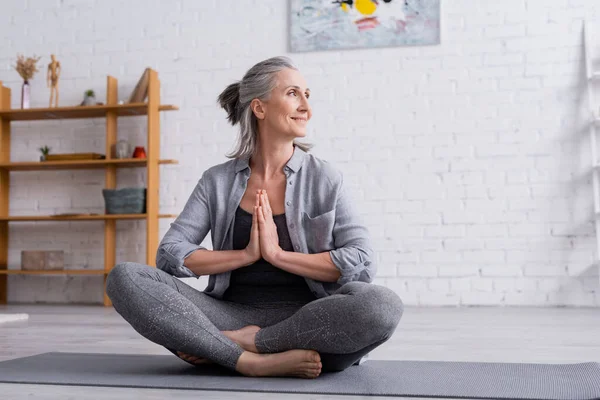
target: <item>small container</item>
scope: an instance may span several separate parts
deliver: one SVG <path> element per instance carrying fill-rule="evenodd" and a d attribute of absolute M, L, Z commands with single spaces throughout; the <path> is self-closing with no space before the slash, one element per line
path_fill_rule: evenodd
<path fill-rule="evenodd" d="M 21 270 L 64 270 L 64 251 L 60 250 L 48 250 L 44 251 L 34 250 L 29 251 L 24 249 L 21 253 Z"/>
<path fill-rule="evenodd" d="M 122 159 L 129 158 L 131 153 L 130 146 L 130 144 L 125 140 L 120 140 L 116 143 L 115 148 L 115 157 L 118 159 Z"/>
<path fill-rule="evenodd" d="M 143 146 L 139 146 L 134 148 L 133 158 L 146 158 L 147 156 L 145 150 Z"/>
<path fill-rule="evenodd" d="M 103 195 L 105 202 L 105 210 L 106 214 L 137 214 L 146 212 L 146 188 L 125 188 L 123 189 L 103 189 Z"/>
<path fill-rule="evenodd" d="M 21 108 L 24 109 L 29 109 L 30 107 L 30 85 L 28 81 L 29 80 L 24 80 L 23 85 L 22 83 L 21 100 Z"/>

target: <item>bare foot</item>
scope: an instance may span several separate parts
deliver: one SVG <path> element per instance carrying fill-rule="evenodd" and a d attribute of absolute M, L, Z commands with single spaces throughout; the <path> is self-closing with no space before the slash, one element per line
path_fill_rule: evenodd
<path fill-rule="evenodd" d="M 291 376 L 310 379 L 320 376 L 322 366 L 319 353 L 313 350 L 308 350 L 296 349 L 280 353 L 264 354 L 256 354 L 245 350 L 239 358 L 235 370 L 246 376 L 258 377 L 267 376 Z"/>
<path fill-rule="evenodd" d="M 256 325 L 249 325 L 238 330 L 232 331 L 222 331 L 223 334 L 242 347 L 244 350 L 255 353 L 259 353 L 255 345 L 255 338 L 256 334 L 261 328 Z"/>
<path fill-rule="evenodd" d="M 236 343 L 245 350 L 255 353 L 259 353 L 254 343 L 256 334 L 261 328 L 256 325 L 249 325 L 238 330 L 232 331 L 222 331 L 223 334 Z M 198 357 L 177 351 L 178 356 L 182 359 L 195 365 L 208 364 L 213 364 L 214 362 L 208 359 Z"/>
<path fill-rule="evenodd" d="M 177 351 L 178 356 L 185 361 L 189 362 L 195 365 L 208 364 L 213 364 L 214 362 L 208 359 L 202 358 L 187 354 L 183 353 L 184 352 Z"/>

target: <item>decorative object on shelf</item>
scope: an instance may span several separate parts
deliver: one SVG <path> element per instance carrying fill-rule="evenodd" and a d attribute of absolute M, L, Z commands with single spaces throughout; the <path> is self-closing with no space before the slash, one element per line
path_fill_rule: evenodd
<path fill-rule="evenodd" d="M 127 102 L 130 103 L 135 103 L 144 102 L 148 94 L 149 78 L 150 68 L 146 68 L 131 94 Z"/>
<path fill-rule="evenodd" d="M 52 107 L 53 99 L 56 93 L 56 98 L 54 99 L 55 107 L 58 107 L 58 101 L 59 97 L 58 88 L 58 80 L 60 76 L 61 68 L 60 62 L 57 61 L 53 53 L 51 56 L 52 61 L 48 64 L 47 73 L 47 85 L 51 88 L 50 103 L 49 107 Z"/>
<path fill-rule="evenodd" d="M 102 154 L 96 153 L 66 153 L 64 154 L 55 154 L 46 156 L 46 161 L 51 161 L 72 160 L 86 160 L 103 159 L 107 158 Z"/>
<path fill-rule="evenodd" d="M 95 93 L 92 89 L 85 91 L 84 96 L 84 98 L 81 104 L 82 105 L 87 106 L 94 105 L 98 104 L 96 102 Z"/>
<path fill-rule="evenodd" d="M 116 143 L 115 148 L 115 157 L 118 159 L 122 159 L 129 158 L 131 153 L 131 147 L 129 143 L 125 140 L 120 140 Z"/>
<path fill-rule="evenodd" d="M 139 147 L 135 147 L 132 158 L 146 158 L 147 156 L 145 150 L 143 146 L 137 146 Z"/>
<path fill-rule="evenodd" d="M 60 270 L 64 269 L 64 251 L 60 250 L 44 251 L 24 251 L 21 252 L 21 270 Z"/>
<path fill-rule="evenodd" d="M 51 149 L 51 148 L 46 145 L 44 146 L 39 148 L 39 150 L 42 154 L 40 157 L 40 161 L 45 161 L 47 158 Z"/>
<path fill-rule="evenodd" d="M 53 214 L 52 217 L 64 217 L 81 216 L 85 216 L 100 215 L 97 213 L 61 213 L 57 214 Z"/>
<path fill-rule="evenodd" d="M 353 1 L 343 0 L 320 1 L 308 0 L 292 0 L 289 8 L 290 16 L 290 47 L 292 52 L 324 50 L 367 48 L 399 46 L 411 46 L 436 45 L 440 43 L 440 0 L 414 1 L 400 0 L 396 1 L 358 0 Z"/>
<path fill-rule="evenodd" d="M 35 63 L 42 57 L 30 57 L 26 58 L 22 55 L 17 55 L 17 61 L 14 67 L 24 81 L 22 85 L 21 96 L 21 109 L 30 109 L 30 87 L 29 80 L 33 78 L 34 74 L 39 71 Z"/>
<path fill-rule="evenodd" d="M 123 189 L 103 189 L 103 195 L 105 202 L 105 210 L 106 214 L 131 214 L 146 213 L 146 188 L 125 188 Z"/>

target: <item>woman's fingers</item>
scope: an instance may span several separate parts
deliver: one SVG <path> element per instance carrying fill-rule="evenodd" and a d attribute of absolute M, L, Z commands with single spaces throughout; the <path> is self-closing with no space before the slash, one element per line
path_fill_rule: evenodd
<path fill-rule="evenodd" d="M 262 197 L 262 202 L 263 206 L 266 216 L 270 216 L 271 214 L 271 210 L 266 190 L 263 190 Z"/>
<path fill-rule="evenodd" d="M 259 224 L 264 222 L 264 210 L 262 206 L 258 206 L 260 207 L 257 207 L 257 217 Z"/>
<path fill-rule="evenodd" d="M 258 209 L 260 206 L 260 192 L 258 191 L 256 192 L 255 201 L 255 205 L 253 211 L 253 222 L 252 229 L 258 229 Z"/>

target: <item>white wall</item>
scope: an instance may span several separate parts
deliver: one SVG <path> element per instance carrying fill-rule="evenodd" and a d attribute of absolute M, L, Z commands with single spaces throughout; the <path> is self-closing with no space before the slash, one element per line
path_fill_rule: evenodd
<path fill-rule="evenodd" d="M 378 254 L 379 274 L 375 283 L 395 289 L 407 305 L 540 305 L 600 306 L 598 271 L 592 265 L 595 247 L 583 62 L 582 19 L 586 18 L 600 27 L 600 3 L 594 0 L 442 0 L 442 44 L 438 46 L 386 48 L 290 54 L 287 48 L 287 0 L 157 1 L 88 1 L 4 0 L 0 17 L 0 79 L 12 89 L 12 107 L 19 107 L 20 79 L 12 67 L 18 53 L 41 55 L 44 69 L 54 52 L 63 68 L 60 84 L 60 105 L 78 105 L 85 89 L 93 88 L 105 102 L 106 74 L 119 78 L 120 99 L 126 98 L 146 65 L 157 69 L 162 83 L 162 103 L 179 105 L 180 110 L 162 115 L 161 157 L 179 159 L 179 166 L 161 166 L 161 213 L 179 213 L 204 169 L 227 160 L 224 155 L 233 148 L 236 131 L 226 123 L 225 112 L 216 106 L 216 96 L 256 62 L 275 55 L 289 55 L 299 65 L 311 88 L 314 114 L 307 139 L 317 144 L 312 153 L 343 168 Z M 81 211 L 103 213 L 103 171 L 12 172 L 11 176 L 10 214 L 18 215 Z M 103 268 L 103 234 L 101 222 L 55 223 L 10 223 L 9 268 L 19 268 L 21 249 L 64 249 L 69 268 Z M 14 123 L 11 147 L 12 160 L 37 160 L 37 148 L 47 143 L 56 152 L 104 152 L 104 119 L 79 121 Z M 102 277 L 42 277 L 10 276 L 8 302 L 102 302 Z M 118 227 L 117 261 L 145 262 L 145 222 L 120 221 Z M 145 122 L 143 118 L 119 119 L 119 136 L 144 146 Z M 43 69 L 32 81 L 33 107 L 47 106 L 49 94 Z M 119 187 L 145 184 L 145 175 L 140 170 L 119 171 Z M 185 279 L 202 290 L 207 280 Z M 161 238 L 171 221 L 161 221 Z"/>

